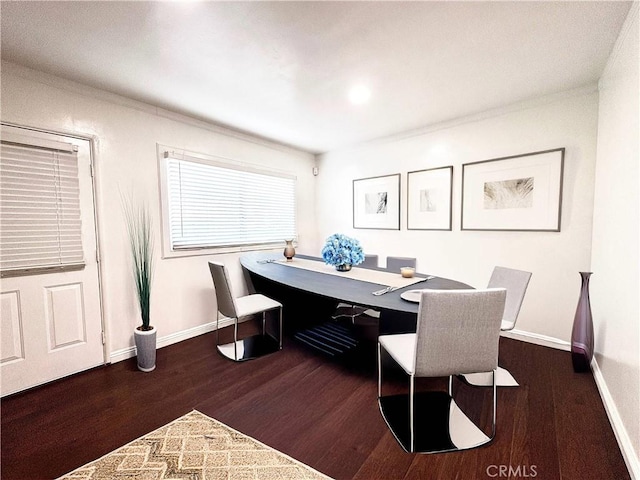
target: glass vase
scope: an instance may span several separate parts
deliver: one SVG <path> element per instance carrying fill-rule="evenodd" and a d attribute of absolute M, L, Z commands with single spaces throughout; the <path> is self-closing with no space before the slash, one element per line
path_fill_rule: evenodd
<path fill-rule="evenodd" d="M 286 243 L 283 254 L 286 258 L 287 261 L 292 261 L 292 260 L 295 255 L 295 249 L 293 245 L 293 239 L 291 240 L 285 240 Z"/>
<path fill-rule="evenodd" d="M 590 371 L 590 364 L 593 356 L 594 344 L 594 335 L 589 293 L 589 280 L 592 272 L 580 272 L 582 284 L 578 303 L 574 319 L 571 340 L 571 351 L 573 368 L 575 372 L 583 372 Z"/>

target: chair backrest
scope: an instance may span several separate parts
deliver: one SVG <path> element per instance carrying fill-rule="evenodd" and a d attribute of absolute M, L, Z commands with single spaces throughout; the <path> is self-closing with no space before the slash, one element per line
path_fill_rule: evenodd
<path fill-rule="evenodd" d="M 416 258 L 412 257 L 400 257 L 388 256 L 387 259 L 386 270 L 390 272 L 400 273 L 401 267 L 416 267 Z"/>
<path fill-rule="evenodd" d="M 365 254 L 365 258 L 363 262 L 364 263 L 359 264 L 358 267 L 365 268 L 377 268 L 378 266 L 378 255 L 373 255 Z"/>
<path fill-rule="evenodd" d="M 514 328 L 526 291 L 531 276 L 531 272 L 496 266 L 494 269 L 488 284 L 488 288 L 506 288 L 507 294 L 502 326 L 502 330 L 510 330 Z"/>
<path fill-rule="evenodd" d="M 505 304 L 506 290 L 502 288 L 478 290 L 424 290 L 420 300 L 417 324 L 415 370 L 415 376 L 444 376 L 469 373 L 488 372 L 497 368 L 498 362 L 500 327 Z"/>
<path fill-rule="evenodd" d="M 223 263 L 215 262 L 209 262 L 209 267 L 213 281 L 217 302 L 218 311 L 223 315 L 230 318 L 237 318 L 235 303 L 231 291 L 226 268 Z"/>

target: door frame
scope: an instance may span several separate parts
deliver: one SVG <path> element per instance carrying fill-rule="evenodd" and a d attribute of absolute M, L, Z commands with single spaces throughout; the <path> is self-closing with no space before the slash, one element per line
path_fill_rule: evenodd
<path fill-rule="evenodd" d="M 18 128 L 40 134 L 63 136 L 89 142 L 90 157 L 92 201 L 94 215 L 94 226 L 96 242 L 96 251 L 99 310 L 100 314 L 100 322 L 102 334 L 102 352 L 103 360 L 102 365 L 106 365 L 110 364 L 109 358 L 110 346 L 110 341 L 108 333 L 107 324 L 105 320 L 105 296 L 103 282 L 103 263 L 102 259 L 101 232 L 102 231 L 98 203 L 99 190 L 97 179 L 98 172 L 97 163 L 97 144 L 99 141 L 97 136 L 84 134 L 62 130 L 43 128 L 2 120 L 0 125 L 9 127 Z M 44 384 L 56 381 L 67 377 L 62 377 L 28 388 L 27 390 L 38 387 Z"/>

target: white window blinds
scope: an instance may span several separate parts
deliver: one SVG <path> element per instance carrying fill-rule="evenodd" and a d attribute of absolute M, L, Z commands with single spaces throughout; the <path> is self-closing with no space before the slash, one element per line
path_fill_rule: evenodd
<path fill-rule="evenodd" d="M 84 266 L 82 245 L 77 154 L 70 144 L 51 142 L 45 147 L 10 142 L 3 137 L 0 147 L 0 267 L 3 277 L 53 270 L 79 269 Z"/>
<path fill-rule="evenodd" d="M 228 165 L 199 159 L 175 158 L 166 152 L 167 183 L 171 245 L 172 250 L 281 243 L 284 239 L 293 239 L 296 235 L 295 194 L 295 178 L 232 164 Z"/>

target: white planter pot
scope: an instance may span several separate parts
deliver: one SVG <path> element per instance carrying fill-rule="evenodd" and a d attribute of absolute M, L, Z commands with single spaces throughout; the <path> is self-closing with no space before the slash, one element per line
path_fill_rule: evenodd
<path fill-rule="evenodd" d="M 143 331 L 136 328 L 134 332 L 138 369 L 144 372 L 150 372 L 154 370 L 156 366 L 156 336 L 157 330 L 153 326 L 151 330 Z"/>

